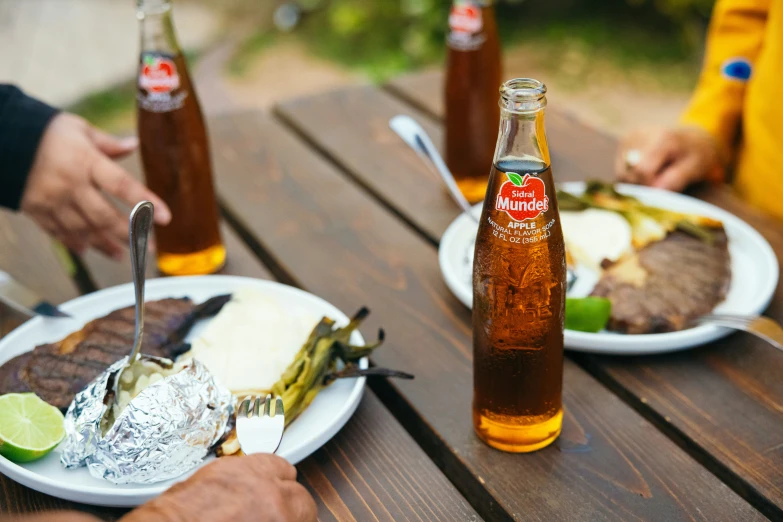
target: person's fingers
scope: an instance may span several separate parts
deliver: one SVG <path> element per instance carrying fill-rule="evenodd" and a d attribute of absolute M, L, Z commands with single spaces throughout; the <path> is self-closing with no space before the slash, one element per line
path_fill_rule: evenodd
<path fill-rule="evenodd" d="M 295 481 L 297 475 L 296 468 L 287 461 L 279 456 L 268 454 L 254 454 L 241 457 L 246 460 L 245 464 L 252 466 L 253 470 L 258 470 L 263 474 L 268 473 L 282 480 Z"/>
<path fill-rule="evenodd" d="M 111 160 L 105 157 L 99 157 L 94 164 L 92 172 L 92 178 L 99 188 L 131 206 L 135 205 L 144 200 L 148 200 L 152 202 L 155 208 L 154 216 L 156 224 L 163 225 L 169 224 L 172 215 L 167 205 L 156 195 L 129 173 Z"/>
<path fill-rule="evenodd" d="M 632 181 L 629 174 L 630 170 L 627 165 L 625 156 L 627 151 L 627 149 L 623 147 L 619 147 L 616 155 L 615 156 L 614 164 L 615 176 L 619 179 L 625 181 Z"/>
<path fill-rule="evenodd" d="M 107 256 L 119 260 L 122 253 L 122 249 L 117 242 L 113 240 L 99 227 L 94 226 L 80 208 L 74 206 L 62 206 L 57 209 L 55 217 L 65 230 L 68 236 L 67 240 L 68 244 L 75 243 L 82 245 L 77 251 L 81 253 L 87 246 L 91 246 Z"/>
<path fill-rule="evenodd" d="M 59 227 L 55 221 L 48 213 L 44 212 L 28 212 L 28 215 L 47 233 L 53 236 L 59 233 Z"/>
<path fill-rule="evenodd" d="M 637 129 L 632 131 L 623 138 L 619 145 L 615 156 L 614 165 L 615 173 L 618 178 L 629 181 L 633 181 L 634 174 L 631 169 L 634 165 L 629 160 L 628 155 L 629 151 L 638 151 L 645 143 L 649 141 L 652 131 L 648 129 Z"/>
<path fill-rule="evenodd" d="M 674 157 L 676 150 L 676 142 L 667 135 L 661 135 L 659 138 L 639 150 L 639 156 L 637 164 L 632 169 L 638 178 L 638 183 L 647 185 L 651 185 L 660 174 L 664 168 Z"/>
<path fill-rule="evenodd" d="M 622 157 L 619 157 L 615 160 L 622 163 L 622 165 L 615 165 L 618 180 L 629 183 L 641 183 L 644 181 L 634 167 L 640 162 L 641 153 L 638 148 L 631 148 L 623 151 Z"/>
<path fill-rule="evenodd" d="M 138 146 L 138 138 L 133 136 L 122 138 L 118 138 L 104 132 L 94 127 L 90 126 L 87 134 L 100 151 L 111 158 L 118 158 L 126 155 L 135 150 Z"/>
<path fill-rule="evenodd" d="M 128 243 L 116 240 L 112 234 L 112 231 L 106 228 L 101 224 L 93 222 L 84 212 L 80 207 L 76 209 L 88 223 L 90 227 L 86 234 L 86 239 L 90 246 L 94 248 L 103 254 L 117 261 L 123 260 L 123 254 L 124 250 L 122 246 Z"/>
<path fill-rule="evenodd" d="M 317 514 L 317 507 L 313 498 L 304 486 L 294 481 L 281 482 L 280 487 L 285 504 L 290 508 L 291 520 L 298 522 L 312 522 L 316 520 Z"/>
<path fill-rule="evenodd" d="M 128 244 L 128 218 L 120 214 L 116 208 L 95 188 L 91 187 L 81 194 L 77 203 L 82 213 L 91 225 L 93 229 L 103 231 L 115 240 L 123 244 Z"/>
<path fill-rule="evenodd" d="M 653 183 L 653 187 L 674 191 L 682 191 L 693 181 L 699 177 L 698 173 L 699 163 L 698 159 L 692 156 L 688 156 L 680 161 L 678 161 L 665 168 Z"/>
<path fill-rule="evenodd" d="M 75 231 L 74 225 L 81 219 L 76 212 L 69 208 L 63 207 L 62 209 L 58 209 L 57 214 L 52 213 L 48 216 L 54 224 L 54 237 L 70 250 L 81 256 L 87 248 L 87 242 L 84 234 Z M 87 227 L 85 222 L 84 227 Z"/>

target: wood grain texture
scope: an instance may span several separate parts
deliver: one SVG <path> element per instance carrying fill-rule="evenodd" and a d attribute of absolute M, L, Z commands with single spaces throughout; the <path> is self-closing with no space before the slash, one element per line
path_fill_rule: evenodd
<path fill-rule="evenodd" d="M 0 475 L 0 521 L 4 515 L 21 515 L 37 513 L 39 514 L 60 511 L 76 511 L 93 515 L 99 519 L 111 522 L 119 519 L 129 510 L 117 508 L 106 508 L 70 502 L 37 492 Z"/>
<path fill-rule="evenodd" d="M 392 382 L 399 401 L 413 412 L 414 421 L 405 426 L 421 440 L 429 439 L 428 450 L 483 516 L 495 520 L 553 520 L 557 519 L 626 520 L 716 519 L 728 514 L 733 520 L 758 519 L 759 514 L 644 420 L 573 363 L 566 363 L 566 422 L 559 444 L 530 455 L 507 455 L 488 448 L 474 436 L 469 419 L 472 383 L 469 313 L 446 289 L 440 277 L 434 249 L 350 180 L 277 123 L 256 114 L 216 119 L 211 129 L 231 139 L 224 148 L 216 148 L 220 194 L 240 224 L 262 241 L 269 252 L 302 286 L 348 311 L 367 304 L 373 312 L 366 327 L 385 326 L 388 342 L 374 357 L 376 364 L 415 372 L 415 381 Z M 353 143 L 356 148 L 368 147 L 366 140 Z M 242 175 L 252 167 L 257 175 Z"/>
<path fill-rule="evenodd" d="M 481 519 L 476 513 L 372 392 L 367 391 L 356 413 L 338 436 L 298 466 L 300 480 L 315 497 L 318 505 L 318 518 L 322 521 L 367 521 L 372 520 L 393 522 L 413 520 L 442 521 L 468 521 Z"/>
<path fill-rule="evenodd" d="M 783 388 L 775 376 L 783 372 L 783 354 L 746 334 L 737 334 L 707 348 L 676 355 L 639 359 L 580 356 L 579 361 L 683 445 L 722 479 L 728 482 L 768 515 L 783 517 Z M 351 168 L 352 175 L 378 187 L 392 179 L 402 187 L 407 187 L 424 172 L 401 167 L 409 160 L 416 160 L 414 153 L 388 136 L 375 136 L 373 143 L 358 147 L 344 147 L 333 135 L 348 132 L 356 141 L 363 135 L 370 136 L 372 119 L 383 120 L 393 115 L 399 104 L 368 88 L 322 96 L 315 103 L 311 98 L 282 105 L 279 112 L 309 139 Z M 549 117 L 547 127 L 551 147 L 560 154 L 553 159 L 555 177 L 559 180 L 610 176 L 614 148 L 612 140 L 578 123 Z M 770 241 L 779 258 L 783 260 L 783 224 L 748 207 L 731 194 L 729 188 L 703 187 L 695 188 L 693 195 L 727 209 L 749 222 Z M 395 80 L 393 89 L 435 116 L 441 111 L 437 75 L 430 74 Z M 427 206 L 411 208 L 401 190 L 385 192 L 384 203 L 413 223 L 442 222 L 443 212 L 430 212 Z M 319 120 L 316 105 L 329 106 L 331 111 L 351 110 L 352 128 L 329 126 Z M 783 319 L 783 284 L 779 286 L 767 314 L 779 320 Z M 573 165 L 572 169 L 556 166 L 557 157 L 562 165 Z M 360 117 L 365 112 L 374 116 Z"/>
<path fill-rule="evenodd" d="M 474 510 L 374 395 L 368 390 L 359 409 L 350 422 L 332 441 L 298 465 L 300 479 L 317 499 L 320 520 L 352 521 L 382 520 L 480 520 Z M 36 492 L 3 478 L 0 500 L 0 514 L 72 509 L 87 511 L 105 520 L 115 520 L 126 511 L 84 506 L 66 502 Z M 228 254 L 228 264 L 221 273 L 271 279 L 270 273 L 230 227 L 224 225 L 222 231 Z M 127 257 L 121 262 L 115 262 L 91 252 L 84 257 L 85 264 L 98 287 L 103 288 L 131 281 L 130 262 Z M 138 174 L 138 165 L 132 159 L 124 165 Z M 151 278 L 158 274 L 151 263 L 147 271 Z M 0 308 L 0 326 L 5 322 Z M 220 141 L 212 146 L 225 149 Z M 227 145 L 231 143 L 230 135 L 225 137 Z M 13 324 L 14 317 L 8 317 L 9 324 Z"/>
<path fill-rule="evenodd" d="M 15 279 L 35 292 L 42 298 L 58 304 L 78 296 L 78 289 L 67 272 L 65 266 L 56 253 L 53 241 L 30 219 L 22 215 L 0 210 L 0 270 L 7 272 Z"/>

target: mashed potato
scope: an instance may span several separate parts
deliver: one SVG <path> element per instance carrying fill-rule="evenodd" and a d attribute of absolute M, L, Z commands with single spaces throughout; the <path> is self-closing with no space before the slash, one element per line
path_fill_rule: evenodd
<path fill-rule="evenodd" d="M 282 304 L 260 291 L 252 288 L 244 288 L 234 293 L 232 298 L 208 325 L 202 335 L 193 342 L 191 350 L 182 356 L 180 360 L 192 357 L 203 363 L 214 377 L 236 395 L 264 394 L 269 391 L 292 361 L 321 317 L 314 315 L 307 310 Z"/>
<path fill-rule="evenodd" d="M 562 226 L 566 248 L 577 263 L 594 270 L 600 270 L 600 265 L 604 259 L 615 261 L 632 249 L 632 232 L 629 223 L 621 216 L 615 212 L 591 208 L 586 210 L 577 212 L 567 211 L 560 212 Z"/>

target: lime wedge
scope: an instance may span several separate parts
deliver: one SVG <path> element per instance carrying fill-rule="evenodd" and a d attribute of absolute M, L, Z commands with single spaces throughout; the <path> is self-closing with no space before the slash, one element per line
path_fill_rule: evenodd
<path fill-rule="evenodd" d="M 566 298 L 565 328 L 567 329 L 585 332 L 595 333 L 603 329 L 606 325 L 610 316 L 611 310 L 611 303 L 609 299 L 596 297 L 587 297 L 583 298 Z"/>
<path fill-rule="evenodd" d="M 28 462 L 42 458 L 56 447 L 65 435 L 62 413 L 56 408 L 48 404 L 32 393 L 0 395 L 0 454 L 13 462 Z"/>

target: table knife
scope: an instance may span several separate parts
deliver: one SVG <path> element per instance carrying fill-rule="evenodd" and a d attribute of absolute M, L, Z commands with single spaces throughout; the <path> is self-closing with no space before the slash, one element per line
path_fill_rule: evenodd
<path fill-rule="evenodd" d="M 9 274 L 0 271 L 0 301 L 17 311 L 27 316 L 32 317 L 39 315 L 48 317 L 63 318 L 71 317 L 70 315 L 62 311 L 56 306 L 42 299 L 31 290 L 12 278 Z"/>

